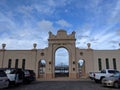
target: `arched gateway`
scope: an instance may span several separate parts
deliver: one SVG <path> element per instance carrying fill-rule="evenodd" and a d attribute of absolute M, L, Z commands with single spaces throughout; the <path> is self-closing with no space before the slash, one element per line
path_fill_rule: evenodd
<path fill-rule="evenodd" d="M 48 45 L 49 46 L 43 49 L 37 49 L 37 44 L 33 44 L 33 49 L 29 50 L 6 50 L 5 48 L 6 44 L 2 44 L 2 49 L 0 49 L 0 68 L 16 68 L 31 69 L 35 71 L 36 75 L 36 77 L 41 78 L 47 79 L 51 79 L 56 78 L 57 74 L 56 75 L 55 70 L 61 70 L 68 73 L 66 74 L 68 75 L 64 75 L 70 78 L 75 79 L 82 77 L 87 77 L 90 71 L 91 72 L 97 72 L 103 69 L 105 69 L 107 68 L 120 70 L 120 49 L 112 50 L 94 50 L 90 48 L 91 44 L 89 43 L 87 44 L 87 48 L 85 49 L 81 49 L 76 47 L 76 43 L 75 32 L 70 33 L 69 36 L 65 30 L 59 30 L 55 36 L 52 32 L 49 32 Z M 62 65 L 62 63 L 60 67 L 55 66 L 56 56 L 55 58 L 56 53 L 60 48 L 64 48 L 67 53 L 68 57 L 67 58 L 68 62 L 67 66 Z"/>
<path fill-rule="evenodd" d="M 87 70 L 90 70 L 92 67 L 91 68 L 89 64 L 91 64 L 92 64 L 91 62 L 92 58 L 91 60 L 92 56 L 92 49 L 90 49 L 90 45 L 89 44 L 88 49 L 84 50 L 79 50 L 81 49 L 76 48 L 76 41 L 75 34 L 74 30 L 71 34 L 68 35 L 66 31 L 64 30 L 59 30 L 57 33 L 57 35 L 55 35 L 51 32 L 49 32 L 48 47 L 49 48 L 45 48 L 47 49 L 43 51 L 47 51 L 44 53 L 48 56 L 45 56 L 45 59 L 47 63 L 46 66 L 45 78 L 51 79 L 49 78 L 55 78 L 55 54 L 57 49 L 61 48 L 65 48 L 68 52 L 69 56 L 68 54 L 69 58 L 69 64 L 68 68 L 69 72 L 68 75 L 69 73 L 68 77 L 71 78 L 78 78 L 84 76 L 86 76 Z M 79 67 L 78 61 L 81 59 L 82 59 L 86 62 L 82 65 L 84 66 Z M 89 63 L 88 65 L 86 66 L 87 63 Z M 85 56 L 84 54 L 85 52 Z"/>
<path fill-rule="evenodd" d="M 69 77 L 75 78 L 76 76 L 75 68 L 76 68 L 75 64 L 72 63 L 75 62 L 76 58 L 75 53 L 76 50 L 75 45 L 76 38 L 75 40 L 75 32 L 71 32 L 73 33 L 69 35 L 67 35 L 66 31 L 62 30 L 59 30 L 57 33 L 57 35 L 53 35 L 52 32 L 49 32 L 49 40 L 48 38 L 49 44 L 49 48 L 48 46 L 49 52 L 51 52 L 50 58 L 51 60 L 49 61 L 53 62 L 51 64 L 52 77 L 54 78 L 55 76 L 54 71 L 55 73 L 54 69 L 55 71 L 54 67 L 55 69 L 55 53 L 58 48 L 64 47 L 66 50 L 67 48 L 67 50 L 69 54 Z M 49 77 L 49 74 L 48 75 Z"/>

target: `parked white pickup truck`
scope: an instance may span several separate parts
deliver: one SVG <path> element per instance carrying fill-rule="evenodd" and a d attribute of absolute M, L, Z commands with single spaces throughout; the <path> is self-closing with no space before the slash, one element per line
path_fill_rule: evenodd
<path fill-rule="evenodd" d="M 89 75 L 93 75 L 91 77 L 93 78 L 95 82 L 101 82 L 103 78 L 112 76 L 114 74 L 119 72 L 119 71 L 112 69 L 105 69 L 100 72 L 93 72 Z"/>

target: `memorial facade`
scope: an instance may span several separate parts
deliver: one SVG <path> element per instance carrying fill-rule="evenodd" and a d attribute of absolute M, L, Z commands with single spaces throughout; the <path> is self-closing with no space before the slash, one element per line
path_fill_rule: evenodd
<path fill-rule="evenodd" d="M 6 50 L 5 48 L 6 44 L 2 44 L 2 48 L 0 50 L 0 67 L 3 68 L 15 68 L 30 69 L 34 70 L 36 74 L 36 77 L 41 78 L 47 79 L 51 79 L 56 78 L 55 75 L 55 55 L 56 51 L 60 48 L 65 48 L 68 52 L 69 63 L 68 68 L 68 77 L 72 79 L 76 79 L 82 77 L 87 77 L 89 73 L 90 72 L 94 72 L 99 71 L 103 69 L 115 69 L 120 70 L 120 49 L 114 50 L 95 50 L 91 48 L 91 44 L 89 42 L 86 46 L 88 47 L 85 49 L 81 49 L 77 47 L 76 46 L 76 41 L 75 34 L 74 30 L 69 36 L 65 30 L 58 30 L 57 34 L 55 35 L 51 32 L 49 32 L 48 45 L 49 46 L 43 49 L 37 49 L 37 43 L 33 44 L 33 49 L 29 50 Z M 81 61 L 82 59 L 83 65 L 81 66 L 79 66 L 79 61 Z"/>

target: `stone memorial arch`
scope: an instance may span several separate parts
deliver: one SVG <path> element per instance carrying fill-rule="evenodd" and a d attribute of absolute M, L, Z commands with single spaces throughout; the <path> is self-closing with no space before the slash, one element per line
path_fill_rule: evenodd
<path fill-rule="evenodd" d="M 54 72 L 55 68 L 55 54 L 56 50 L 60 48 L 64 48 L 68 51 L 69 57 L 69 77 L 73 77 L 72 78 L 76 77 L 75 67 L 76 69 L 75 64 L 73 64 L 75 61 L 76 60 L 75 53 L 76 48 L 75 47 L 75 40 L 76 42 L 75 36 L 75 32 L 71 32 L 73 33 L 69 35 L 67 35 L 66 31 L 62 30 L 59 30 L 57 33 L 57 35 L 53 35 L 52 32 L 49 32 L 49 36 L 48 43 L 49 43 L 48 52 L 52 54 L 49 56 L 51 60 L 50 59 L 51 63 L 52 76 L 54 79 L 55 75 L 55 70 Z"/>
<path fill-rule="evenodd" d="M 87 63 L 86 60 L 88 60 L 88 59 L 90 55 L 89 54 L 88 56 L 86 52 L 87 58 L 84 56 L 86 55 L 83 55 L 84 52 L 89 51 L 90 54 L 92 51 L 92 49 L 90 49 L 90 45 L 89 43 L 88 48 L 91 50 L 86 49 L 88 50 L 81 50 L 78 48 L 76 48 L 76 41 L 75 34 L 74 30 L 71 34 L 68 35 L 66 31 L 64 30 L 59 30 L 55 36 L 52 32 L 49 32 L 48 47 L 43 51 L 46 51 L 45 55 L 46 53 L 45 59 L 46 57 L 45 61 L 46 60 L 45 78 L 51 79 L 49 78 L 55 78 L 55 55 L 56 51 L 60 48 L 65 48 L 68 52 L 69 64 L 68 71 L 69 69 L 68 77 L 71 78 L 79 78 L 82 70 L 82 76 L 85 76 L 86 74 L 87 67 L 90 66 L 85 64 L 90 62 L 87 61 Z M 79 67 L 79 60 L 82 60 L 80 59 L 84 60 L 84 62 L 83 66 Z"/>

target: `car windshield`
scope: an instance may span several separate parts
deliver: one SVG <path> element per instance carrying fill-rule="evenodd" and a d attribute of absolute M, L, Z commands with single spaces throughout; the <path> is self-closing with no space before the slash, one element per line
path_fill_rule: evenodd
<path fill-rule="evenodd" d="M 14 74 L 15 72 L 15 70 L 13 69 L 9 70 L 11 69 L 7 69 L 5 72 L 7 73 L 5 74 Z"/>

